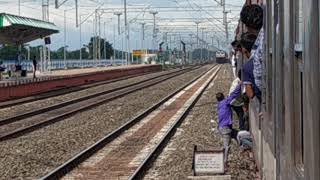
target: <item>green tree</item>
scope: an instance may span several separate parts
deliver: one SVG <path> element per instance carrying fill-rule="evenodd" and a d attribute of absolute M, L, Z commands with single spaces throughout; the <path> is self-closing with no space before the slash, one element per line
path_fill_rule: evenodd
<path fill-rule="evenodd" d="M 112 44 L 111 44 L 107 41 L 106 40 L 101 38 L 100 41 L 100 50 L 101 58 L 103 58 L 110 59 L 113 54 L 113 49 Z M 98 47 L 99 38 L 97 37 L 91 37 L 90 41 L 88 45 L 89 51 L 89 59 L 92 59 L 93 57 L 93 51 L 94 43 L 93 43 L 95 40 L 97 49 Z M 104 44 L 106 48 L 106 57 L 104 57 Z"/>
<path fill-rule="evenodd" d="M 7 60 L 17 60 L 18 58 L 18 48 L 17 46 L 9 45 L 5 45 L 4 47 L 0 49 L 0 59 Z M 25 54 L 26 54 L 27 50 L 24 48 L 22 48 L 22 53 Z"/>

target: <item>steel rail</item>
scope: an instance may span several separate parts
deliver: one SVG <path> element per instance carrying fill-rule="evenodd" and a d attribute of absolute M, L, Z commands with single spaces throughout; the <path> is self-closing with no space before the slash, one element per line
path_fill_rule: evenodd
<path fill-rule="evenodd" d="M 43 112 L 25 119 L 22 116 L 20 120 L 22 124 L 18 125 L 19 127 L 15 127 L 10 129 L 5 127 L 6 125 L 0 127 L 6 130 L 0 134 L 0 141 L 3 141 L 15 138 L 49 125 L 55 123 L 82 111 L 88 110 L 92 108 L 113 100 L 146 88 L 168 80 L 177 76 L 194 70 L 195 69 L 191 69 L 185 71 L 165 76 L 159 79 L 153 79 L 153 81 L 149 81 L 143 82 L 146 84 L 137 84 L 133 86 L 130 86 L 126 88 L 117 88 L 119 89 L 109 93 L 103 93 L 98 96 L 74 103 L 69 104 L 69 106 L 64 106 L 59 108 L 53 109 L 55 110 L 46 109 L 46 111 L 51 111 L 44 114 Z M 13 119 L 12 121 L 17 122 L 18 120 Z M 7 125 L 10 126 L 12 122 Z M 24 125 L 26 124 L 32 124 L 30 125 Z"/>
<path fill-rule="evenodd" d="M 118 78 L 104 81 L 90 81 L 91 84 L 87 84 L 75 87 L 66 87 L 61 89 L 57 89 L 42 93 L 21 98 L 0 102 L 0 109 L 7 108 L 9 107 L 32 102 L 44 99 L 62 95 L 79 91 L 94 87 L 95 87 L 112 83 L 124 80 L 141 76 L 154 73 L 155 72 L 149 72 L 145 73 L 140 73 L 135 75 L 131 75 Z"/>
<path fill-rule="evenodd" d="M 150 81 L 159 78 L 173 74 L 185 71 L 185 70 L 189 70 L 191 68 L 187 68 L 185 69 L 179 70 L 161 75 L 156 77 L 151 78 L 144 80 L 131 84 L 123 86 L 100 92 L 74 99 L 47 107 L 45 107 L 31 111 L 27 112 L 3 119 L 0 119 L 0 126 L 1 126 L 15 122 L 33 116 L 50 111 L 72 104 L 82 101 L 99 96 L 107 93 L 111 93 L 123 89 Z M 94 87 L 111 83 L 112 82 L 107 82 L 103 83 L 98 83 L 98 85 L 91 86 L 87 88 L 82 89 L 82 90 Z M 113 82 L 122 81 L 120 80 L 114 80 Z M 76 91 L 72 91 L 72 92 L 81 91 L 79 90 L 74 90 Z M 126 78 L 122 78 L 123 81 Z"/>
<path fill-rule="evenodd" d="M 218 65 L 215 65 L 207 71 L 203 73 L 196 77 L 185 85 L 166 97 L 161 100 L 157 103 L 143 112 L 132 119 L 117 129 L 107 135 L 98 141 L 69 160 L 57 168 L 40 179 L 45 180 L 58 179 L 62 177 L 73 170 L 76 167 L 91 156 L 101 149 L 106 145 L 121 135 L 121 134 L 129 129 L 139 122 L 144 118 L 150 114 L 166 102 L 172 98 L 183 90 L 190 85 L 195 82 L 204 75 Z"/>
<path fill-rule="evenodd" d="M 176 130 L 181 124 L 186 117 L 187 117 L 189 113 L 205 91 L 213 80 L 214 80 L 220 70 L 220 67 L 216 72 L 216 73 L 205 86 L 201 92 L 199 93 L 195 99 L 184 111 L 177 119 L 160 141 L 154 148 L 151 153 L 150 152 L 143 162 L 136 170 L 133 175 L 129 177 L 129 180 L 132 180 L 137 179 L 143 176 L 146 171 L 151 163 L 153 159 L 157 157 L 163 149 L 172 136 L 175 134 Z"/>

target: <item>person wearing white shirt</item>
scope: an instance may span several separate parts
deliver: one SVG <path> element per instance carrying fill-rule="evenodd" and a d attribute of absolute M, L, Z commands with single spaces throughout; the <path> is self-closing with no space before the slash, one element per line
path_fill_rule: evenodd
<path fill-rule="evenodd" d="M 231 63 L 233 72 L 234 78 L 237 78 L 236 69 L 237 69 L 236 64 L 236 55 L 234 51 L 231 59 Z"/>
<path fill-rule="evenodd" d="M 247 130 L 246 126 L 245 125 L 244 111 L 243 108 L 242 96 L 241 95 L 239 96 L 233 100 L 232 100 L 230 104 L 232 109 L 235 111 L 239 119 L 239 129 L 242 130 Z M 237 78 L 232 82 L 229 92 L 229 96 L 230 96 L 241 82 L 241 70 L 239 70 L 237 74 Z"/>

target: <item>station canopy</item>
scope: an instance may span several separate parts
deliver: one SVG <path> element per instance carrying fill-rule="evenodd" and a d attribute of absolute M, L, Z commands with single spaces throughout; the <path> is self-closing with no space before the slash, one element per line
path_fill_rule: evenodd
<path fill-rule="evenodd" d="M 52 23 L 40 20 L 29 18 L 13 15 L 8 14 L 4 13 L 0 13 L 0 43 L 3 44 L 23 44 L 41 38 L 43 38 L 52 34 L 57 33 L 59 32 L 58 28 Z"/>

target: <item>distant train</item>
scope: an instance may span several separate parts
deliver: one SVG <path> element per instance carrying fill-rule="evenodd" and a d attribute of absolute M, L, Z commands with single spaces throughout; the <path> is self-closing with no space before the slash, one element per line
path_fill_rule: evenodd
<path fill-rule="evenodd" d="M 216 54 L 216 62 L 220 64 L 229 63 L 229 60 L 226 52 L 221 50 L 219 51 L 217 51 Z"/>

